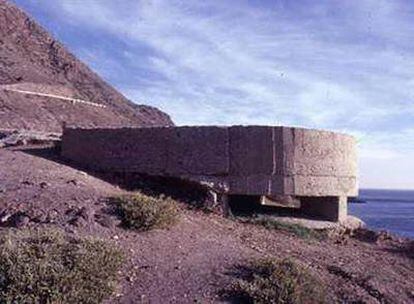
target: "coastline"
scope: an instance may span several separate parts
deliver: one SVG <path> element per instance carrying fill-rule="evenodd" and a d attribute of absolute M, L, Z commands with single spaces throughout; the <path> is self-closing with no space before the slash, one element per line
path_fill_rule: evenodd
<path fill-rule="evenodd" d="M 414 191 L 410 190 L 361 189 L 360 194 L 357 199 L 366 202 L 364 203 L 349 203 L 349 214 L 359 217 L 366 223 L 368 229 L 371 229 L 375 231 L 386 231 L 408 239 L 414 239 Z"/>

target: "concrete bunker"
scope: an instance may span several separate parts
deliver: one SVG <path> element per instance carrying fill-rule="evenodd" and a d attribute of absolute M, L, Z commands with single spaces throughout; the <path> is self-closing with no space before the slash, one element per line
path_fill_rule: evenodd
<path fill-rule="evenodd" d="M 64 128 L 62 140 L 62 155 L 67 159 L 94 170 L 112 172 L 135 172 L 156 176 L 175 177 L 204 184 L 215 192 L 222 203 L 227 204 L 238 196 L 245 196 L 245 199 L 258 199 L 260 203 L 272 205 L 272 203 L 298 208 L 311 216 L 319 217 L 333 221 L 343 221 L 347 214 L 347 196 L 357 196 L 356 172 L 357 172 L 355 140 L 351 136 L 325 131 L 276 126 L 232 126 L 228 127 L 206 126 L 194 127 L 153 127 L 131 128 Z"/>

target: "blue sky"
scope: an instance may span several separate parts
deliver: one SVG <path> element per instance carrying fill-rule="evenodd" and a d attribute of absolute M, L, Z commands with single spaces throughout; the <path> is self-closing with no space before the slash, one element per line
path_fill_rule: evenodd
<path fill-rule="evenodd" d="M 355 135 L 359 141 L 360 161 L 360 186 L 374 188 L 414 188 L 414 4 L 410 1 L 357 0 L 353 1 L 194 1 L 159 0 L 149 1 L 126 0 L 14 0 L 18 5 L 28 12 L 74 53 L 134 102 L 153 105 L 169 113 L 178 125 L 208 124 L 260 124 L 300 126 L 335 130 Z"/>

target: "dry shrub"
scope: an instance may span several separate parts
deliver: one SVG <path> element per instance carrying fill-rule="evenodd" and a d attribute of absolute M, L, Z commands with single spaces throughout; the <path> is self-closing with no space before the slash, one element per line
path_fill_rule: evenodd
<path fill-rule="evenodd" d="M 178 217 L 178 211 L 177 202 L 170 198 L 165 196 L 153 197 L 145 195 L 141 193 L 135 193 L 137 194 L 123 196 L 112 198 L 112 202 L 115 203 L 116 207 L 124 225 L 128 228 L 134 229 L 140 231 L 145 231 L 157 228 L 165 228 L 170 226 L 176 222 Z"/>
<path fill-rule="evenodd" d="M 100 240 L 67 236 L 62 231 L 56 230 L 12 230 L 0 236 L 0 303 L 86 303 L 91 304 L 100 303 L 114 292 L 117 285 L 118 273 L 123 261 L 123 254 L 116 248 Z"/>
<path fill-rule="evenodd" d="M 230 293 L 233 297 L 237 297 L 239 302 L 248 303 L 266 304 L 273 303 L 294 304 L 311 303 L 327 303 L 325 290 L 322 284 L 310 274 L 308 270 L 299 266 L 291 260 L 285 260 L 277 261 L 269 259 L 262 259 L 253 262 L 244 269 L 244 274 L 242 279 L 238 279 L 233 283 Z"/>

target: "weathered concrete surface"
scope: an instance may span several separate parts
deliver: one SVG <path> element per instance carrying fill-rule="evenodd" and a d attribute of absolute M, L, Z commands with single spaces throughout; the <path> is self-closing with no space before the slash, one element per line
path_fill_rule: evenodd
<path fill-rule="evenodd" d="M 167 166 L 165 170 L 167 174 L 176 175 L 198 175 L 217 176 L 228 175 L 229 171 L 229 152 L 228 148 L 229 142 L 228 128 L 222 127 L 180 127 L 165 129 L 160 132 L 171 131 L 167 146 Z"/>
<path fill-rule="evenodd" d="M 229 127 L 204 126 L 200 127 L 161 127 L 139 128 L 97 129 L 68 128 L 64 130 L 62 142 L 62 155 L 70 160 L 97 170 L 125 171 L 179 177 L 205 183 L 218 192 L 228 194 L 259 195 L 285 195 L 303 197 L 321 197 L 320 201 L 330 201 L 329 206 L 316 211 L 322 214 L 329 213 L 332 217 L 341 218 L 343 213 L 340 209 L 341 204 L 335 203 L 335 199 L 321 199 L 324 198 L 357 196 L 357 172 L 355 140 L 350 136 L 331 132 L 285 127 L 255 126 L 233 126 Z M 338 210 L 334 212 L 327 210 L 331 207 Z"/>
<path fill-rule="evenodd" d="M 324 218 L 328 220 L 335 221 L 345 221 L 347 218 L 347 200 L 346 196 L 337 196 L 333 197 L 301 197 L 301 207 L 302 212 L 311 216 L 319 217 Z"/>
<path fill-rule="evenodd" d="M 230 170 L 229 175 L 234 176 L 242 176 L 247 177 L 253 175 L 261 176 L 262 175 L 270 176 L 274 173 L 276 163 L 274 160 L 274 134 L 275 129 L 270 127 L 255 126 L 249 127 L 236 126 L 229 128 L 229 144 Z M 281 140 L 279 140 L 278 144 L 281 144 Z"/>

